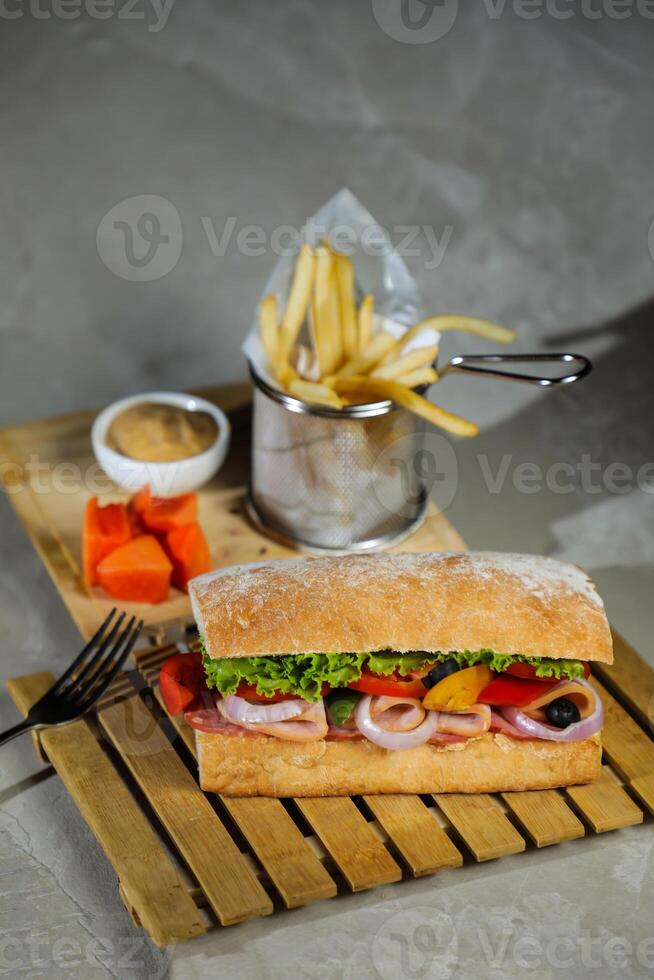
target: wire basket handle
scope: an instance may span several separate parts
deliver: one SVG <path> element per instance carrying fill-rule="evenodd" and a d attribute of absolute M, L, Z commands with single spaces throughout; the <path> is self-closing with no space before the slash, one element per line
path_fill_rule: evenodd
<path fill-rule="evenodd" d="M 571 353 L 537 353 L 533 354 L 503 354 L 461 355 L 453 357 L 439 372 L 441 378 L 448 373 L 463 373 L 481 375 L 511 381 L 532 384 L 544 387 L 573 383 L 588 375 L 592 368 L 592 362 L 585 356 Z M 548 377 L 540 374 L 522 373 L 501 367 L 504 365 L 539 364 L 556 363 L 562 365 L 561 374 Z"/>

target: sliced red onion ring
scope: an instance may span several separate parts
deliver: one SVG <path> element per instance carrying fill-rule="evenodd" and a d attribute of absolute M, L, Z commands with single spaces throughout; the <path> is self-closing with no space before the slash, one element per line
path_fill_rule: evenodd
<path fill-rule="evenodd" d="M 573 741 L 582 740 L 591 736 L 601 729 L 604 721 L 604 711 L 601 701 L 592 687 L 586 680 L 575 679 L 574 683 L 589 689 L 595 699 L 596 706 L 594 711 L 587 718 L 561 729 L 540 723 L 515 707 L 505 707 L 501 709 L 502 716 L 512 725 L 521 732 L 535 738 L 560 741 Z"/>
<path fill-rule="evenodd" d="M 224 715 L 231 721 L 235 723 L 260 724 L 268 724 L 286 721 L 299 716 L 311 707 L 310 703 L 301 699 L 276 702 L 271 704 L 253 703 L 234 695 L 224 697 L 221 703 Z"/>
<path fill-rule="evenodd" d="M 370 695 L 365 695 L 360 699 L 355 712 L 355 720 L 357 727 L 362 734 L 372 742 L 386 749 L 399 750 L 414 748 L 426 742 L 433 735 L 437 728 L 438 716 L 437 712 L 428 711 L 424 720 L 419 726 L 409 732 L 392 732 L 385 729 L 373 721 L 371 714 L 371 704 L 374 698 Z"/>

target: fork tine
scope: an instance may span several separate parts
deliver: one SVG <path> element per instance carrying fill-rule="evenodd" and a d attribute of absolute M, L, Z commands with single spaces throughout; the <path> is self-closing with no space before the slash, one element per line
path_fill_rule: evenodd
<path fill-rule="evenodd" d="M 119 633 L 115 628 L 96 656 L 78 677 L 74 686 L 71 690 L 73 700 L 78 701 L 83 700 L 96 682 L 102 675 L 104 671 L 122 645 L 126 636 L 128 636 L 136 621 L 136 617 L 132 616 L 127 624 Z"/>
<path fill-rule="evenodd" d="M 53 685 L 49 693 L 59 693 L 66 681 L 68 681 L 76 669 L 80 666 L 87 655 L 102 638 L 117 611 L 115 606 L 109 613 L 99 628 L 72 663 Z"/>
<path fill-rule="evenodd" d="M 100 677 L 99 683 L 90 684 L 81 703 L 81 710 L 85 711 L 102 696 L 131 652 L 143 628 L 144 621 L 140 620 L 132 630 L 132 625 L 134 621 L 134 616 L 120 640 L 111 651 L 115 656 L 115 661 L 108 671 Z M 108 656 L 105 660 L 104 667 L 112 659 Z M 119 647 L 123 644 L 122 651 Z"/>
<path fill-rule="evenodd" d="M 81 670 L 60 693 L 67 698 L 75 698 L 78 696 L 77 692 L 81 691 L 88 678 L 105 655 L 107 650 L 112 646 L 115 645 L 116 637 L 125 618 L 125 612 L 122 612 L 116 621 L 114 622 L 111 630 L 95 653 L 84 665 Z"/>

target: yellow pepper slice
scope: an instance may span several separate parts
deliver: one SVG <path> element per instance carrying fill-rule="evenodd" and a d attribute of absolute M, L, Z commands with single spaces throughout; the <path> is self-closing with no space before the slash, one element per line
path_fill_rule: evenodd
<path fill-rule="evenodd" d="M 494 676 L 492 671 L 486 665 L 480 664 L 471 667 L 465 668 L 447 676 L 433 686 L 424 698 L 422 703 L 424 708 L 432 710 L 451 711 L 462 711 L 476 703 L 479 695 L 484 688 L 490 683 Z"/>

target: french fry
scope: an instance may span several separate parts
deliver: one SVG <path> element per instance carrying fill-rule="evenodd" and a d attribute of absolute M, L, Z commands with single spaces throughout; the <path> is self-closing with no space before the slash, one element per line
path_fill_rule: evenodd
<path fill-rule="evenodd" d="M 381 362 L 382 366 L 397 358 L 410 342 L 424 330 L 430 328 L 441 332 L 457 330 L 465 331 L 490 340 L 501 343 L 511 343 L 516 337 L 515 331 L 490 321 L 461 315 L 447 314 L 433 316 L 423 320 L 411 328 L 398 340 L 395 348 L 388 351 Z"/>
<path fill-rule="evenodd" d="M 261 342 L 268 362 L 274 374 L 277 374 L 279 359 L 279 341 L 280 337 L 278 326 L 277 298 L 275 294 L 269 294 L 262 299 L 259 308 L 259 326 Z"/>
<path fill-rule="evenodd" d="M 390 347 L 394 346 L 396 340 L 390 333 L 383 331 L 373 337 L 365 349 L 343 365 L 336 374 L 336 378 L 350 377 L 365 374 L 374 367 Z"/>
<path fill-rule="evenodd" d="M 397 383 L 409 388 L 413 388 L 430 385 L 438 381 L 438 373 L 432 368 L 422 367 L 394 379 Z"/>
<path fill-rule="evenodd" d="M 373 336 L 373 326 L 374 294 L 366 294 L 363 298 L 358 311 L 358 352 L 362 354 L 371 341 Z"/>
<path fill-rule="evenodd" d="M 297 371 L 292 365 L 287 362 L 280 364 L 277 377 L 283 387 L 288 388 L 288 385 L 293 381 L 299 378 L 299 375 Z"/>
<path fill-rule="evenodd" d="M 328 247 L 321 245 L 316 250 L 316 269 L 312 310 L 313 329 L 317 355 L 322 375 L 333 373 L 342 361 L 342 342 L 338 298 L 332 255 Z"/>
<path fill-rule="evenodd" d="M 355 356 L 358 351 L 357 313 L 355 301 L 355 279 L 353 263 L 348 256 L 340 254 L 334 254 L 334 262 L 337 281 L 340 309 L 340 322 L 342 331 L 343 355 L 347 361 Z"/>
<path fill-rule="evenodd" d="M 309 306 L 314 281 L 316 260 L 312 247 L 305 243 L 300 250 L 295 266 L 293 279 L 282 319 L 281 328 L 280 351 L 282 360 L 287 360 L 299 334 Z"/>
<path fill-rule="evenodd" d="M 289 392 L 296 397 L 306 402 L 326 405 L 335 408 L 342 408 L 342 401 L 333 390 L 321 384 L 306 381 L 299 379 L 291 380 L 288 386 Z"/>
<path fill-rule="evenodd" d="M 363 396 L 364 398 L 389 399 L 439 427 L 455 435 L 470 437 L 478 435 L 478 428 L 476 424 L 436 406 L 415 392 L 394 381 L 359 376 L 335 378 L 334 389 L 337 393 L 349 396 L 355 394 Z"/>
<path fill-rule="evenodd" d="M 488 320 L 455 314 L 443 314 L 434 316 L 422 321 L 418 326 L 422 329 L 431 327 L 441 332 L 461 330 L 498 343 L 508 344 L 515 340 L 516 334 L 514 330 Z"/>
<path fill-rule="evenodd" d="M 407 373 L 416 369 L 433 363 L 438 353 L 438 347 L 434 345 L 417 348 L 398 358 L 382 366 L 375 367 L 370 376 L 376 378 L 394 380 Z"/>

